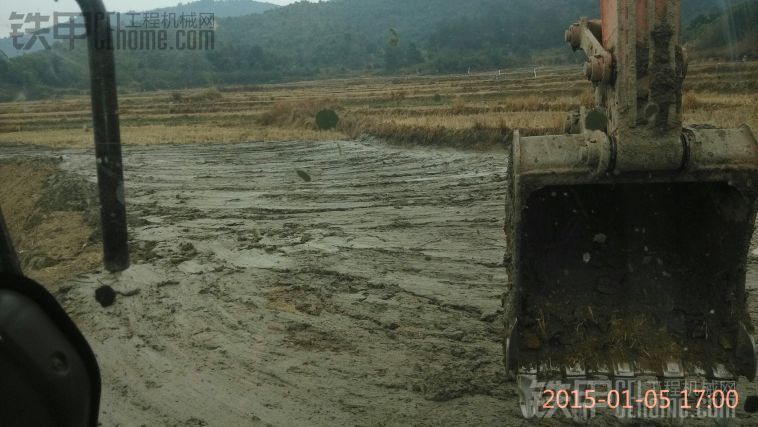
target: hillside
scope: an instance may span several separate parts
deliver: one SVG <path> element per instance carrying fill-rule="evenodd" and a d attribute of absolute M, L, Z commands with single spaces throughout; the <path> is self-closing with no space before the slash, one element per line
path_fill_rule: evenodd
<path fill-rule="evenodd" d="M 754 0 L 734 3 L 727 14 L 722 10 L 715 9 L 705 14 L 701 14 L 692 20 L 684 31 L 684 39 L 688 43 L 689 51 L 696 57 L 714 57 L 731 59 L 750 58 L 758 57 L 758 1 Z"/>
<path fill-rule="evenodd" d="M 235 17 L 262 13 L 266 11 L 280 7 L 275 4 L 250 0 L 200 0 L 188 3 L 181 3 L 173 7 L 159 8 L 151 10 L 151 12 L 164 13 L 173 13 L 178 15 L 182 13 L 213 13 L 216 18 Z"/>
<path fill-rule="evenodd" d="M 744 0 L 683 0 L 682 5 L 682 21 L 686 27 L 691 21 L 701 15 L 720 12 L 731 7 L 733 3 L 737 3 Z"/>
<path fill-rule="evenodd" d="M 250 3 L 239 1 L 215 2 L 205 0 L 193 4 L 214 6 L 218 12 L 214 49 L 205 51 L 117 51 L 119 81 L 123 89 L 146 90 L 236 84 L 245 84 L 329 77 L 362 73 L 462 73 L 503 68 L 578 62 L 582 55 L 572 53 L 563 42 L 564 29 L 581 16 L 598 16 L 598 0 L 470 0 L 464 3 L 457 0 L 414 1 L 402 0 L 335 0 L 315 3 L 301 2 L 255 14 L 224 18 L 222 9 Z M 0 99 L 47 96 L 49 89 L 62 90 L 86 88 L 86 54 L 82 46 L 72 52 L 62 48 L 18 58 L 0 65 Z M 727 1 L 683 0 L 683 19 L 699 16 L 705 8 L 718 15 L 733 2 Z"/>

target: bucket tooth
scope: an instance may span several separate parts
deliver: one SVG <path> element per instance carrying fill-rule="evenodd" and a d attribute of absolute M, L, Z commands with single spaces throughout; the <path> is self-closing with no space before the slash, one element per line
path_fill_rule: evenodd
<path fill-rule="evenodd" d="M 583 379 L 587 377 L 587 373 L 581 363 L 575 363 L 577 364 L 569 365 L 565 366 L 564 369 L 566 378 L 572 380 Z"/>
<path fill-rule="evenodd" d="M 689 378 L 689 377 L 698 378 L 705 378 L 707 374 L 704 368 L 698 366 L 694 366 L 689 369 L 688 369 L 686 377 Z"/>
<path fill-rule="evenodd" d="M 730 371 L 728 369 L 724 364 L 718 363 L 712 367 L 713 378 L 717 380 L 727 381 L 732 380 L 736 378 L 734 374 Z"/>
<path fill-rule="evenodd" d="M 634 371 L 631 364 L 627 362 L 616 362 L 613 366 L 613 376 L 618 379 L 624 379 L 622 380 L 632 379 L 634 376 Z"/>
<path fill-rule="evenodd" d="M 554 365 L 550 359 L 540 364 L 538 371 L 539 377 L 547 381 L 553 381 L 561 379 L 561 372 L 560 368 Z"/>
<path fill-rule="evenodd" d="M 680 362 L 671 360 L 663 364 L 663 377 L 668 380 L 675 379 L 684 379 L 684 370 L 682 365 Z"/>
<path fill-rule="evenodd" d="M 529 367 L 522 367 L 516 377 L 517 382 L 520 405 L 522 413 L 525 419 L 531 419 L 535 417 L 539 411 L 539 403 L 535 395 L 537 393 L 541 393 L 542 390 L 538 390 L 537 370 Z"/>

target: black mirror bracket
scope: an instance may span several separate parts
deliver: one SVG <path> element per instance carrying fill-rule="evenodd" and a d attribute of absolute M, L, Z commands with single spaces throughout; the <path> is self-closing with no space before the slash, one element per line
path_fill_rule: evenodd
<path fill-rule="evenodd" d="M 105 268 L 111 272 L 123 271 L 129 267 L 129 257 L 123 172 L 115 65 L 111 28 L 108 14 L 101 0 L 77 0 L 85 19 L 89 57 L 93 125 L 97 163 L 97 172 L 101 213 Z"/>

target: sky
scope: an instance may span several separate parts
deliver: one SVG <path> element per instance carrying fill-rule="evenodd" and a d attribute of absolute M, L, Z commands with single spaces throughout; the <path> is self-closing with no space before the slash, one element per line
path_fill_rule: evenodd
<path fill-rule="evenodd" d="M 75 12 L 80 11 L 75 0 L 2 0 L 0 3 L 0 38 L 10 37 L 11 28 L 9 19 L 12 12 L 23 14 L 39 12 L 43 15 L 52 15 L 53 12 Z M 163 7 L 173 6 L 181 2 L 186 4 L 192 0 L 104 0 L 104 4 L 109 11 L 127 12 L 131 10 L 138 11 L 153 9 Z M 281 5 L 289 4 L 296 0 L 260 0 Z M 21 21 L 13 21 L 18 24 Z"/>

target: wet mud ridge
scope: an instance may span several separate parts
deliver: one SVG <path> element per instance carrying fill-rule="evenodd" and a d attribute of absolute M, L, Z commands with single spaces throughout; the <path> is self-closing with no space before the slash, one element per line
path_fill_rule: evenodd
<path fill-rule="evenodd" d="M 502 364 L 500 300 L 506 284 L 503 232 L 505 154 L 395 148 L 368 142 L 294 142 L 199 146 L 183 145 L 125 149 L 127 189 L 133 268 L 117 276 L 99 272 L 76 277 L 63 285 L 56 294 L 91 341 L 103 373 L 102 425 L 524 425 L 515 389 L 507 380 Z M 88 150 L 46 151 L 41 149 L 4 147 L 0 157 L 63 156 L 62 168 L 94 179 L 94 155 Z M 95 290 L 105 283 L 120 292 L 114 305 L 103 309 L 94 298 Z"/>

